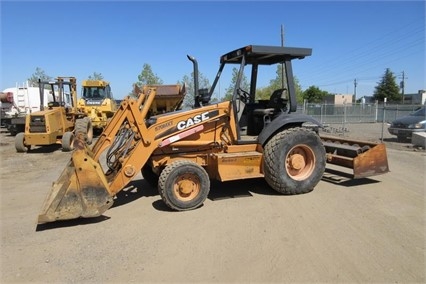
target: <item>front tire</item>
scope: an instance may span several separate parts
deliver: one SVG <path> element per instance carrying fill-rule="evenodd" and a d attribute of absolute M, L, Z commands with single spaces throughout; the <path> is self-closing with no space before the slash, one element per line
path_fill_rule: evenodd
<path fill-rule="evenodd" d="M 182 161 L 177 161 L 167 166 L 160 175 L 158 183 L 159 194 L 168 207 L 175 210 L 180 211 L 195 209 L 203 204 L 207 197 L 210 189 L 210 180 L 208 175 L 204 168 L 191 161 L 180 160 Z"/>
<path fill-rule="evenodd" d="M 265 146 L 264 151 L 264 172 L 267 183 L 275 190 L 283 194 L 300 194 L 312 191 L 321 179 L 325 170 L 326 160 L 326 154 L 325 149 L 318 135 L 311 130 L 300 127 L 285 130 L 276 134 Z"/>
<path fill-rule="evenodd" d="M 75 138 L 74 133 L 70 132 L 65 132 L 62 137 L 62 148 L 63 152 L 68 152 L 74 150 L 74 140 Z"/>
<path fill-rule="evenodd" d="M 31 147 L 31 145 L 26 145 L 25 142 L 25 136 L 23 132 L 19 132 L 15 137 L 15 147 L 17 152 L 22 153 L 29 151 Z"/>

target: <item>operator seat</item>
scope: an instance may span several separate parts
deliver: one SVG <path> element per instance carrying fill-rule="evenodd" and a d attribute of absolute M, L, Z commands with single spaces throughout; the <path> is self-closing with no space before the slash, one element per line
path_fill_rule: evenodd
<path fill-rule="evenodd" d="M 267 108 L 263 109 L 254 109 L 253 111 L 253 115 L 259 117 L 263 117 L 264 126 L 265 126 L 271 122 L 273 117 L 277 115 L 286 111 L 287 109 L 287 103 L 288 99 L 287 93 L 287 89 L 283 88 L 282 89 L 278 89 L 273 92 L 267 105 Z"/>

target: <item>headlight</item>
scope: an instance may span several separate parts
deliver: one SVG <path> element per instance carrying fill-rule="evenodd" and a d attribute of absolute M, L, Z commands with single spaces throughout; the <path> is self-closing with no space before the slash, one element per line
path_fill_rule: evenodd
<path fill-rule="evenodd" d="M 410 124 L 408 127 L 408 128 L 417 129 L 425 128 L 426 124 L 426 120 L 413 124 Z"/>

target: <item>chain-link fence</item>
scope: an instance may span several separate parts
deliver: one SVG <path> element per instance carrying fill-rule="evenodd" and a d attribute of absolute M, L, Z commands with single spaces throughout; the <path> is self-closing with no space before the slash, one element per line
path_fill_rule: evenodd
<path fill-rule="evenodd" d="M 390 122 L 398 118 L 406 115 L 420 108 L 423 105 L 404 105 L 376 103 L 370 104 L 365 103 L 363 104 L 345 104 L 341 105 L 329 104 L 320 104 L 306 103 L 298 108 L 297 112 L 309 115 L 313 117 L 324 124 L 341 124 L 345 125 L 347 123 L 363 123 Z"/>

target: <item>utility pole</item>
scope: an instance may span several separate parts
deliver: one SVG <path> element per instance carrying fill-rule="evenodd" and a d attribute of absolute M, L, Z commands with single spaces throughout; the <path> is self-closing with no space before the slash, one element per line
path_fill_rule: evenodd
<path fill-rule="evenodd" d="M 356 97 L 357 93 L 356 89 L 357 91 L 357 80 L 355 77 L 354 82 L 354 102 L 356 102 Z"/>
<path fill-rule="evenodd" d="M 405 91 L 404 93 L 405 83 L 405 79 L 408 79 L 405 77 L 405 73 L 406 72 L 402 71 L 402 81 L 400 83 L 401 92 L 402 98 L 402 102 L 404 105 L 404 99 Z"/>

